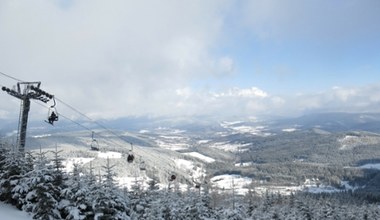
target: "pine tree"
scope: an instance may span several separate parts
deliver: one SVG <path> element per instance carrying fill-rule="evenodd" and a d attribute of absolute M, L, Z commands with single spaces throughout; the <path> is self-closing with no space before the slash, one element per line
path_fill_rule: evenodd
<path fill-rule="evenodd" d="M 109 159 L 107 159 L 107 164 L 102 168 L 105 170 L 104 181 L 98 184 L 97 188 L 94 194 L 93 193 L 94 198 L 93 209 L 95 213 L 94 219 L 129 219 L 128 215 L 129 211 L 127 207 L 127 202 L 120 191 L 115 185 L 114 178 L 116 175 L 113 170 L 114 164 L 112 167 L 110 164 Z"/>
<path fill-rule="evenodd" d="M 49 162 L 45 155 L 47 152 L 40 152 L 37 158 L 37 162 L 34 170 L 28 173 L 23 180 L 28 188 L 28 191 L 25 198 L 23 209 L 33 213 L 33 218 L 42 219 L 62 219 L 60 212 L 58 208 L 59 201 L 55 196 L 59 194 L 59 190 L 54 184 L 53 170 L 48 166 Z"/>
<path fill-rule="evenodd" d="M 63 172 L 64 167 L 63 164 L 63 160 L 59 154 L 63 151 L 58 151 L 57 147 L 56 145 L 55 151 L 51 152 L 53 153 L 53 157 L 51 161 L 52 163 L 48 169 L 52 171 L 52 175 L 53 179 L 52 183 L 55 189 L 55 194 L 53 195 L 59 203 L 58 207 L 61 213 L 64 214 L 64 209 L 68 202 L 64 197 L 62 194 L 63 190 L 68 187 L 66 183 L 68 179 L 67 173 Z M 65 215 L 61 216 L 65 218 Z"/>
<path fill-rule="evenodd" d="M 92 212 L 92 208 L 90 200 L 88 195 L 90 194 L 88 185 L 88 181 L 82 181 L 88 177 L 85 175 L 80 176 L 80 170 L 79 165 L 75 163 L 74 166 L 73 171 L 68 180 L 68 183 L 66 188 L 62 190 L 62 196 L 68 201 L 64 207 L 63 207 L 66 219 L 90 219 L 93 217 Z"/>
<path fill-rule="evenodd" d="M 19 184 L 23 174 L 27 171 L 24 164 L 24 159 L 23 155 L 18 152 L 12 152 L 8 151 L 7 154 L 3 155 L 2 166 L 2 171 L 0 174 L 0 200 L 13 205 L 18 205 L 18 200 L 13 197 L 13 191 Z"/>
<path fill-rule="evenodd" d="M 12 198 L 16 201 L 17 201 L 16 207 L 23 210 L 23 206 L 27 204 L 26 199 L 27 194 L 30 190 L 30 184 L 28 184 L 28 179 L 30 174 L 33 170 L 35 161 L 35 159 L 32 153 L 26 151 L 25 158 L 21 171 L 22 169 L 22 174 L 20 180 L 16 186 L 12 189 Z"/>

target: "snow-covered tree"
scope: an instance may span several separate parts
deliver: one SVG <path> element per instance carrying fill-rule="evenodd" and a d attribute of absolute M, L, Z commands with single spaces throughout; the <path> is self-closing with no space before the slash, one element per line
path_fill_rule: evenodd
<path fill-rule="evenodd" d="M 116 187 L 114 179 L 115 175 L 113 168 L 115 166 L 111 166 L 108 158 L 107 160 L 107 165 L 102 167 L 105 171 L 104 180 L 96 185 L 95 186 L 95 191 L 92 193 L 94 201 L 92 207 L 95 213 L 94 218 L 97 219 L 129 219 L 129 214 L 128 216 L 129 211 L 127 206 L 128 202 L 125 197 L 122 196 L 121 190 Z"/>
<path fill-rule="evenodd" d="M 88 219 L 93 219 L 93 214 L 91 202 L 91 198 L 89 197 L 90 191 L 88 182 L 86 180 L 88 177 L 85 175 L 81 175 L 80 168 L 78 164 L 74 163 L 73 171 L 69 178 L 67 182 L 67 187 L 62 190 L 61 195 L 65 198 L 66 202 L 60 202 L 67 220 L 68 219 L 77 220 Z"/>
<path fill-rule="evenodd" d="M 24 154 L 19 153 L 18 151 L 14 152 L 9 150 L 4 156 L 2 162 L 2 170 L 0 174 L 0 200 L 4 201 L 13 205 L 18 205 L 18 201 L 17 197 L 14 197 L 13 192 L 15 188 L 19 186 L 20 182 L 22 179 L 24 174 L 30 171 L 32 167 L 25 159 Z"/>
<path fill-rule="evenodd" d="M 33 218 L 42 219 L 62 219 L 60 212 L 58 208 L 59 200 L 56 195 L 59 195 L 59 189 L 54 183 L 54 178 L 53 174 L 54 170 L 48 165 L 50 161 L 45 157 L 46 152 L 40 152 L 37 157 L 36 165 L 33 170 L 26 174 L 22 180 L 22 186 L 17 191 L 25 190 L 19 195 L 25 195 L 25 198 L 19 198 L 23 204 L 22 208 L 27 211 L 32 212 Z"/>

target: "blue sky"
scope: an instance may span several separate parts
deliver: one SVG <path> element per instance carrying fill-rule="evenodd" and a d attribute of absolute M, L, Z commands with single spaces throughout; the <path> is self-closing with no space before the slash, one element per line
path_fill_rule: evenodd
<path fill-rule="evenodd" d="M 0 71 L 26 81 L 42 81 L 41 87 L 90 116 L 97 118 L 112 118 L 143 115 L 158 116 L 181 116 L 204 115 L 237 116 L 273 115 L 294 116 L 314 111 L 380 112 L 380 38 L 380 2 L 376 0 L 313 0 L 309 1 L 293 0 L 253 0 L 241 1 L 225 0 L 203 1 L 137 1 L 113 0 L 105 2 L 99 0 L 22 2 L 7 0 L 0 3 Z M 0 109 L 0 118 L 17 117 L 19 102 L 3 93 L 0 97 L 1 103 L 10 103 Z M 33 110 L 34 117 L 45 115 L 46 109 L 37 105 Z M 16 81 L 0 77 L 1 86 L 11 87 Z M 75 116 L 75 112 L 62 108 L 63 113 Z"/>

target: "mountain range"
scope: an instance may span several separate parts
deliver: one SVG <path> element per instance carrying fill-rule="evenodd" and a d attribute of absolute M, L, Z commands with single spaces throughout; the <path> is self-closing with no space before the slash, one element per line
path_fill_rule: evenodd
<path fill-rule="evenodd" d="M 378 148 L 380 141 L 380 113 L 321 113 L 292 118 L 261 119 L 256 117 L 224 119 L 215 117 L 169 118 L 134 117 L 112 120 L 75 122 L 62 120 L 51 126 L 43 122 L 33 121 L 29 123 L 26 149 L 33 151 L 58 149 L 62 151 L 62 156 L 68 160 L 76 158 L 92 158 L 92 163 L 82 161 L 84 167 L 94 166 L 100 171 L 106 160 L 106 156 L 100 156 L 102 152 L 106 155 L 115 155 L 111 152 L 121 156 L 111 157 L 120 178 L 127 177 L 139 177 L 147 179 L 156 179 L 165 184 L 170 183 L 169 176 L 176 173 L 178 183 L 190 185 L 227 174 L 250 179 L 252 183 L 261 184 L 265 186 L 292 185 L 301 185 L 311 179 L 317 180 L 321 183 L 333 185 L 339 188 L 344 181 L 349 181 L 351 185 L 371 183 L 367 188 L 374 188 L 380 178 L 376 169 L 359 169 L 362 165 L 380 162 L 380 152 Z M 2 121 L 0 125 L 0 132 L 3 141 L 14 144 L 17 125 Z M 131 164 L 125 159 L 131 152 L 137 159 Z M 90 147 L 95 146 L 101 151 L 93 151 Z M 249 187 L 247 182 L 243 187 Z M 143 164 L 144 169 L 140 169 Z"/>

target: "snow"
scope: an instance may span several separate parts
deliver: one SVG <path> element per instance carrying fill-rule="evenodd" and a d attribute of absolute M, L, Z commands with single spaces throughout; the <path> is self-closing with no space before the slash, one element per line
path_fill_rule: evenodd
<path fill-rule="evenodd" d="M 363 145 L 376 145 L 380 143 L 380 137 L 376 136 L 358 135 L 360 136 L 354 135 L 346 135 L 345 137 L 338 139 L 338 141 L 341 145 L 340 150 L 349 150 L 354 148 L 355 147 Z"/>
<path fill-rule="evenodd" d="M 203 161 L 207 163 L 211 163 L 215 162 L 215 159 L 214 159 L 210 157 L 208 157 L 197 152 L 192 152 L 188 153 L 184 153 L 184 155 L 188 155 L 202 160 Z"/>
<path fill-rule="evenodd" d="M 354 143 L 357 142 L 358 137 L 349 135 L 346 135 L 344 138 L 338 139 L 338 142 L 342 143 L 341 144 L 340 150 L 344 150 L 349 148 L 349 146 L 352 146 L 353 148 Z"/>
<path fill-rule="evenodd" d="M 187 149 L 189 148 L 189 145 L 185 143 L 169 143 L 159 140 L 157 140 L 155 141 L 157 145 L 161 148 L 168 149 L 173 151 L 177 151 Z"/>
<path fill-rule="evenodd" d="M 248 185 L 252 182 L 252 179 L 247 177 L 243 177 L 239 175 L 232 175 L 226 174 L 224 175 L 219 175 L 212 178 L 211 177 L 211 182 L 213 186 L 218 188 L 222 190 L 235 190 L 235 193 L 242 195 L 246 194 L 248 190 L 246 187 Z"/>
<path fill-rule="evenodd" d="M 176 159 L 174 160 L 175 162 L 177 167 L 179 167 L 181 169 L 185 169 L 192 168 L 193 166 L 193 162 L 187 160 L 181 159 Z"/>
<path fill-rule="evenodd" d="M 271 134 L 272 133 L 265 132 L 266 128 L 265 126 L 255 126 L 241 125 L 242 122 L 238 121 L 234 122 L 223 122 L 219 125 L 224 128 L 229 129 L 236 132 L 237 133 L 247 133 L 260 136 L 270 136 Z"/>
<path fill-rule="evenodd" d="M 248 167 L 253 165 L 255 163 L 250 162 L 247 162 L 243 163 L 236 163 L 235 166 L 238 167 Z"/>
<path fill-rule="evenodd" d="M 234 121 L 230 122 L 224 121 L 221 123 L 222 127 L 234 125 L 243 123 L 243 121 Z"/>
<path fill-rule="evenodd" d="M 239 144 L 231 144 L 227 142 L 218 142 L 211 145 L 210 146 L 210 147 L 226 151 L 230 151 L 235 152 L 239 151 L 241 152 L 246 150 L 241 148 L 247 147 L 251 145 L 251 143 Z"/>
<path fill-rule="evenodd" d="M 342 192 L 348 190 L 356 190 L 357 188 L 350 185 L 349 185 L 348 181 L 341 181 L 341 185 L 343 188 L 344 189 L 339 189 L 335 187 L 322 184 L 318 184 L 316 183 L 320 181 L 318 179 L 316 180 L 311 180 L 307 179 L 302 187 L 304 191 L 312 193 L 317 193 L 315 194 L 322 193 L 329 193 Z"/>
<path fill-rule="evenodd" d="M 196 166 L 195 167 L 194 162 L 182 159 L 175 159 L 174 161 L 176 165 L 177 168 L 182 170 L 186 173 L 187 173 L 191 176 L 196 180 L 200 180 L 201 178 L 205 176 L 205 171 L 202 167 Z"/>
<path fill-rule="evenodd" d="M 283 132 L 293 132 L 297 130 L 296 128 L 285 128 L 287 129 L 282 129 Z"/>
<path fill-rule="evenodd" d="M 28 214 L 29 213 L 23 212 L 14 207 L 4 203 L 0 202 L 0 211 L 1 215 L 0 219 L 9 220 L 31 220 L 32 218 L 33 217 Z"/>
<path fill-rule="evenodd" d="M 206 144 L 210 142 L 212 140 L 200 140 L 199 139 L 198 144 Z"/>
<path fill-rule="evenodd" d="M 141 134 L 151 133 L 150 132 L 149 130 L 143 130 L 145 129 L 141 130 L 138 132 Z"/>
<path fill-rule="evenodd" d="M 375 163 L 377 164 L 367 164 L 360 166 L 360 168 L 365 169 L 373 169 L 380 170 L 380 163 Z"/>
<path fill-rule="evenodd" d="M 127 177 L 129 176 L 121 177 L 116 177 L 115 179 L 119 186 L 122 187 L 126 187 L 129 189 L 131 189 L 137 182 L 142 188 L 143 189 L 147 189 L 148 187 L 148 181 L 151 180 L 151 179 L 147 177 L 144 175 L 145 176 Z"/>
<path fill-rule="evenodd" d="M 108 159 L 106 158 L 113 159 L 118 159 L 122 157 L 122 154 L 118 152 L 114 152 L 108 151 L 110 152 L 98 152 L 98 158 L 103 158 Z"/>
<path fill-rule="evenodd" d="M 34 138 L 42 138 L 51 136 L 51 134 L 42 134 L 44 135 L 39 135 L 31 136 Z"/>
<path fill-rule="evenodd" d="M 78 164 L 82 165 L 87 163 L 95 159 L 93 158 L 83 158 L 80 157 L 76 158 L 70 158 L 66 160 L 63 161 L 63 166 L 65 167 L 64 170 L 66 172 L 72 172 L 74 167 L 74 164 Z"/>
<path fill-rule="evenodd" d="M 165 139 L 180 140 L 185 139 L 183 137 L 179 136 L 175 136 L 161 135 L 160 137 Z"/>

